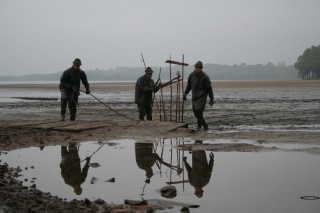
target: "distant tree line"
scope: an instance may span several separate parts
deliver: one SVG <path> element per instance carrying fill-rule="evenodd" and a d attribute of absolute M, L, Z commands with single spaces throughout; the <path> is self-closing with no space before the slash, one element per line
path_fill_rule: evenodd
<path fill-rule="evenodd" d="M 276 65 L 270 63 L 264 64 L 248 65 L 244 63 L 237 65 L 206 64 L 204 64 L 204 70 L 212 80 L 287 80 L 298 79 L 298 70 L 292 65 L 286 66 L 284 62 Z M 117 67 L 106 70 L 99 69 L 89 70 L 85 70 L 88 77 L 89 81 L 135 81 L 136 79 L 144 74 L 144 67 Z M 0 80 L 5 81 L 59 81 L 62 71 L 51 74 L 35 74 L 20 76 L 0 76 Z M 169 67 L 161 68 L 161 79 L 166 80 L 170 79 L 170 72 Z M 172 66 L 171 71 L 171 79 L 177 76 L 177 72 L 182 73 L 181 66 Z M 194 69 L 193 64 L 184 68 L 184 76 L 186 80 L 188 76 Z M 151 67 L 154 71 L 153 79 L 158 79 L 160 68 L 158 67 Z"/>
<path fill-rule="evenodd" d="M 319 79 L 320 77 L 320 45 L 316 46 L 312 46 L 311 48 L 307 48 L 301 56 L 299 56 L 297 61 L 294 66 L 298 71 L 299 69 L 299 76 L 303 79 Z"/>

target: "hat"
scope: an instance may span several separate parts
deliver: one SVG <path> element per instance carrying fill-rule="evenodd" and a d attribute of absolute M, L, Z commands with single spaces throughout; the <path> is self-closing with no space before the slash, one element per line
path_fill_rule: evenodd
<path fill-rule="evenodd" d="M 153 73 L 153 70 L 149 67 L 147 67 L 145 71 L 147 73 Z"/>
<path fill-rule="evenodd" d="M 203 197 L 203 192 L 202 188 L 196 188 L 196 189 L 194 194 L 199 198 Z"/>
<path fill-rule="evenodd" d="M 73 62 L 73 64 L 78 65 L 78 66 L 82 65 L 81 60 L 78 58 L 76 58 Z"/>
<path fill-rule="evenodd" d="M 82 189 L 80 185 L 74 185 L 73 188 L 74 186 L 74 191 L 76 195 L 78 195 L 82 194 Z"/>
<path fill-rule="evenodd" d="M 203 65 L 201 61 L 198 61 L 194 66 L 197 68 L 203 68 Z"/>

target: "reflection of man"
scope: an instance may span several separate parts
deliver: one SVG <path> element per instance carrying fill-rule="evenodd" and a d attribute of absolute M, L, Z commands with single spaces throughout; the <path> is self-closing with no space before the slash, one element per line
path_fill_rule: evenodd
<path fill-rule="evenodd" d="M 82 170 L 81 169 L 81 164 L 78 152 L 77 146 L 73 143 L 68 146 L 68 149 L 67 146 L 61 146 L 61 152 L 62 160 L 60 164 L 61 171 L 61 175 L 64 179 L 65 183 L 73 187 L 74 189 L 75 194 L 80 195 L 82 192 L 81 184 L 84 183 L 88 173 L 89 165 L 90 161 L 90 157 L 86 158 L 86 163 Z"/>
<path fill-rule="evenodd" d="M 192 168 L 186 161 L 187 157 L 184 157 L 183 160 L 188 173 L 189 182 L 195 189 L 195 195 L 200 198 L 203 196 L 203 187 L 207 185 L 209 183 L 214 163 L 214 156 L 212 152 L 210 154 L 210 160 L 208 164 L 206 154 L 204 150 L 198 150 L 192 152 Z M 197 141 L 194 143 L 202 143 L 202 141 Z"/>
<path fill-rule="evenodd" d="M 136 158 L 136 162 L 139 168 L 145 170 L 147 179 L 146 178 L 146 183 L 150 183 L 150 179 L 153 175 L 153 173 L 152 166 L 154 165 L 156 158 L 156 154 L 153 153 L 153 144 L 151 143 L 135 143 L 135 150 Z"/>

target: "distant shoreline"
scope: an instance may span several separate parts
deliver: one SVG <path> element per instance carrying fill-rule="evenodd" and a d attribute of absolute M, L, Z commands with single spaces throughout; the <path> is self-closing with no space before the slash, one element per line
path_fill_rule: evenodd
<path fill-rule="evenodd" d="M 213 88 L 267 88 L 278 87 L 282 88 L 287 87 L 320 87 L 320 80 L 213 80 L 212 83 Z M 19 83 L 13 82 L 11 85 L 8 81 L 4 84 L 0 84 L 0 88 L 49 88 L 47 89 L 54 88 L 58 88 L 59 82 L 45 82 L 41 83 L 35 81 L 31 82 L 23 82 Z M 111 81 L 101 82 L 89 81 L 90 85 L 92 89 L 107 88 L 134 88 L 135 81 Z M 186 82 L 184 82 L 184 87 L 186 86 Z"/>

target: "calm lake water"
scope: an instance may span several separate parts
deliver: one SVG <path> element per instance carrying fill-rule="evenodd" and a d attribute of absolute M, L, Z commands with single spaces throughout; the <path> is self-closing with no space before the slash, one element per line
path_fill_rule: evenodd
<path fill-rule="evenodd" d="M 301 196 L 315 196 L 320 197 L 320 156 L 299 152 L 270 151 L 266 152 L 214 152 L 214 165 L 210 169 L 210 157 L 211 151 L 187 151 L 176 148 L 180 144 L 192 144 L 196 142 L 191 139 L 175 138 L 173 139 L 155 139 L 154 143 L 141 143 L 135 140 L 117 140 L 100 143 L 93 141 L 84 142 L 75 146 L 49 146 L 41 148 L 35 147 L 11 151 L 6 154 L 2 153 L 0 157 L 2 162 L 8 162 L 10 166 L 15 167 L 19 166 L 23 170 L 20 179 L 25 185 L 30 186 L 34 183 L 38 189 L 69 200 L 87 198 L 91 200 L 103 199 L 109 203 L 123 203 L 125 199 L 136 200 L 158 199 L 199 205 L 199 208 L 191 208 L 189 212 L 206 213 L 219 212 L 226 213 L 235 212 L 239 213 L 256 212 L 264 213 L 277 212 L 319 212 L 320 206 L 320 200 L 302 200 Z M 171 198 L 163 197 L 159 191 L 163 186 L 176 186 L 177 194 Z M 67 161 L 68 155 L 67 150 L 73 150 L 72 155 L 78 155 L 82 164 Z M 195 187 L 191 185 L 192 180 L 202 184 L 203 195 L 196 196 Z M 81 179 L 85 182 L 81 184 L 82 192 L 75 191 L 71 183 Z M 85 175 L 85 158 L 92 155 L 90 163 L 93 163 Z M 195 172 L 188 176 L 188 171 L 182 158 L 186 156 L 186 161 Z M 158 212 L 179 212 L 181 208 L 176 206 L 172 209 L 167 209 Z M 217 141 L 206 140 L 202 143 L 217 143 Z M 164 163 L 159 160 L 150 160 L 157 156 L 162 159 Z M 96 168 L 95 163 L 101 165 Z M 107 181 L 114 178 L 114 182 Z M 234 141 L 225 141 L 234 143 Z"/>

